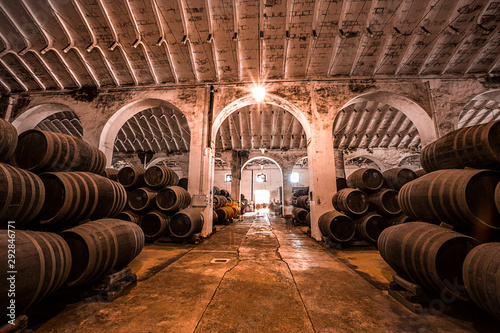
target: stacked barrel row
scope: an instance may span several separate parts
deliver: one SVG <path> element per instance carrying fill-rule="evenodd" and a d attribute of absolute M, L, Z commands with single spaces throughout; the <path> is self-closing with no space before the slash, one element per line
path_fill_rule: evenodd
<path fill-rule="evenodd" d="M 117 177 L 118 181 L 127 189 L 128 195 L 127 209 L 120 213 L 118 217 L 137 224 L 142 228 L 147 242 L 152 242 L 164 236 L 169 236 L 174 239 L 189 239 L 195 234 L 200 232 L 203 224 L 203 218 L 200 212 L 188 208 L 191 203 L 191 196 L 187 190 L 187 182 L 180 182 L 184 187 L 179 186 L 180 180 L 174 170 L 166 166 L 153 166 L 146 169 L 137 165 L 137 167 L 125 167 L 119 170 Z"/>
<path fill-rule="evenodd" d="M 237 219 L 241 211 L 241 207 L 240 204 L 232 199 L 230 194 L 227 190 L 218 188 L 217 186 L 214 186 L 213 191 L 213 199 L 214 219 L 214 223 L 226 223 L 231 222 L 235 219 Z"/>
<path fill-rule="evenodd" d="M 308 188 L 306 189 L 299 189 L 292 192 L 292 197 L 291 202 L 293 207 L 292 210 L 292 218 L 294 223 L 301 225 L 305 225 L 310 226 L 310 201 Z"/>
<path fill-rule="evenodd" d="M 33 130 L 25 132 L 18 136 L 14 126 L 0 119 L 0 196 L 0 228 L 5 230 L 0 230 L 0 255 L 6 259 L 15 251 L 15 260 L 10 263 L 6 260 L 0 264 L 0 292 L 6 296 L 10 287 L 7 271 L 16 271 L 16 288 L 23 291 L 16 295 L 16 315 L 20 314 L 62 286 L 87 285 L 102 278 L 114 269 L 121 269 L 142 251 L 144 236 L 140 228 L 126 221 L 100 218 L 117 215 L 126 204 L 126 192 L 120 184 L 99 175 L 104 171 L 105 161 L 104 154 L 81 139 L 62 134 Z M 38 231 L 25 231 L 19 229 L 32 229 L 56 231 L 61 234 Z M 8 298 L 2 297 L 1 306 L 9 307 Z M 77 233 L 78 237 L 70 236 Z"/>
<path fill-rule="evenodd" d="M 322 215 L 319 220 L 319 225 L 323 235 L 336 242 L 346 242 L 356 238 L 375 245 L 380 234 L 384 229 L 393 224 L 399 224 L 407 221 L 409 217 L 402 215 L 398 202 L 398 190 L 406 183 L 418 177 L 412 170 L 404 168 L 397 168 L 388 170 L 383 173 L 375 169 L 369 168 L 363 168 L 355 171 L 345 181 L 337 180 L 338 190 L 332 197 L 332 203 L 335 210 Z"/>
<path fill-rule="evenodd" d="M 500 121 L 460 129 L 450 133 L 423 148 L 421 155 L 421 162 L 426 174 L 402 187 L 398 197 L 399 204 L 405 214 L 418 221 L 390 227 L 381 234 L 378 243 L 381 255 L 400 276 L 436 293 L 445 293 L 460 299 L 470 299 L 496 317 L 500 318 L 500 228 Z M 447 228 L 438 225 L 444 223 Z"/>

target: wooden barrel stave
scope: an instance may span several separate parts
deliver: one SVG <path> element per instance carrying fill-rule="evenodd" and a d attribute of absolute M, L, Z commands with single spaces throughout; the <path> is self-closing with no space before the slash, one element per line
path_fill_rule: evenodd
<path fill-rule="evenodd" d="M 362 216 L 354 221 L 357 236 L 371 244 L 376 244 L 379 236 L 381 232 L 390 226 L 390 222 L 384 217 L 376 213 L 371 212 Z"/>
<path fill-rule="evenodd" d="M 153 242 L 163 236 L 168 232 L 168 226 L 170 221 L 170 217 L 164 213 L 159 211 L 151 211 L 144 215 L 141 221 L 140 226 L 144 233 L 145 239 L 148 242 Z"/>
<path fill-rule="evenodd" d="M 447 287 L 447 283 L 462 283 L 462 265 L 467 254 L 478 242 L 473 238 L 442 227 L 422 222 L 408 222 L 408 223 L 392 226 L 384 230 L 380 235 L 378 241 L 378 249 L 383 259 L 402 277 L 437 293 L 446 292 L 462 300 L 468 300 L 468 295 L 459 289 L 453 290 Z"/>
<path fill-rule="evenodd" d="M 336 211 L 329 211 L 320 216 L 318 220 L 318 225 L 320 230 L 324 237 L 330 238 L 338 242 L 346 242 L 350 240 L 354 237 L 355 233 L 355 227 L 354 223 L 348 216 Z"/>
<path fill-rule="evenodd" d="M 381 172 L 375 169 L 371 168 L 362 168 L 353 172 L 347 179 L 347 185 L 351 188 L 357 188 L 363 191 L 375 191 L 382 187 L 383 183 L 383 177 Z"/>
<path fill-rule="evenodd" d="M 147 187 L 142 187 L 136 189 L 129 193 L 128 198 L 128 204 L 131 209 L 135 211 L 144 211 L 153 207 L 154 207 L 157 195 L 157 191 L 151 189 Z"/>
<path fill-rule="evenodd" d="M 14 153 L 18 142 L 18 136 L 16 128 L 10 123 L 4 119 L 0 119 L 0 162 L 7 162 Z"/>
<path fill-rule="evenodd" d="M 140 222 L 142 218 L 141 215 L 140 215 L 135 212 L 128 210 L 123 210 L 123 211 L 119 213 L 114 217 L 117 219 L 127 221 L 140 225 Z"/>
<path fill-rule="evenodd" d="M 169 186 L 159 191 L 156 197 L 156 204 L 159 209 L 169 212 L 175 212 L 188 207 L 191 202 L 191 196 L 186 190 L 179 186 Z"/>
<path fill-rule="evenodd" d="M 16 227 L 23 227 L 31 222 L 41 210 L 45 199 L 45 188 L 40 178 L 35 174 L 6 164 L 0 163 L 0 192 L 2 195 L 2 199 L 0 202 L 0 227 L 5 228 L 8 221 L 12 220 L 16 221 Z"/>
<path fill-rule="evenodd" d="M 362 191 L 357 189 L 345 188 L 335 193 L 332 197 L 332 203 L 334 208 L 347 214 L 351 214 L 356 215 L 364 214 L 368 209 L 368 203 L 366 194 Z"/>
<path fill-rule="evenodd" d="M 417 178 L 418 178 L 416 174 L 413 170 L 406 168 L 395 168 L 384 171 L 383 174 L 385 187 L 395 190 L 399 191 L 403 185 Z"/>
<path fill-rule="evenodd" d="M 130 188 L 139 187 L 145 185 L 144 179 L 144 175 L 146 170 L 142 167 L 125 167 L 120 169 L 117 176 L 118 182 L 126 188 Z"/>
<path fill-rule="evenodd" d="M 171 217 L 169 226 L 170 234 L 175 237 L 184 239 L 192 237 L 195 234 L 201 232 L 204 223 L 202 214 L 199 209 L 191 208 L 187 208 L 180 211 Z"/>
<path fill-rule="evenodd" d="M 383 188 L 367 196 L 367 199 L 370 204 L 370 208 L 380 214 L 385 215 L 396 215 L 402 212 L 398 202 L 398 192 L 394 190 L 390 189 Z"/>
<path fill-rule="evenodd" d="M 153 187 L 160 187 L 173 186 L 178 184 L 179 178 L 177 174 L 170 168 L 166 166 L 152 166 L 146 170 L 144 175 L 144 179 L 147 185 Z"/>

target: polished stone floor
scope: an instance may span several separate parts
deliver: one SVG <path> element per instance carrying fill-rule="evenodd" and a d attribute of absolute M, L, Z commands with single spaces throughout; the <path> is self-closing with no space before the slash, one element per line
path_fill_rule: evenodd
<path fill-rule="evenodd" d="M 68 305 L 56 315 L 35 327 L 36 332 L 490 332 L 491 320 L 474 319 L 469 315 L 449 315 L 436 311 L 423 315 L 415 315 L 387 294 L 383 280 L 393 272 L 380 258 L 375 248 L 357 251 L 347 251 L 326 249 L 303 232 L 280 218 L 252 215 L 226 226 L 198 245 L 182 244 L 149 245 L 131 265 L 138 273 L 139 281 L 128 293 L 110 303 L 82 301 Z"/>

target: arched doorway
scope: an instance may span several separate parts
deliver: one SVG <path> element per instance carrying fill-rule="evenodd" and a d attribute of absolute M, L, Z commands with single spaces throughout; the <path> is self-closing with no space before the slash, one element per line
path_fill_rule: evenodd
<path fill-rule="evenodd" d="M 67 134 L 82 138 L 83 136 L 83 130 L 82 125 L 78 116 L 72 109 L 65 105 L 53 103 L 48 103 L 35 106 L 25 111 L 12 122 L 12 124 L 19 133 L 36 128 L 43 130 Z"/>

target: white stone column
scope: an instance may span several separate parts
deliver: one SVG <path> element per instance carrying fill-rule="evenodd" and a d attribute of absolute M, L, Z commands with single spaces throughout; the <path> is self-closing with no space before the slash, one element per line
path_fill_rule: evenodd
<path fill-rule="evenodd" d="M 291 214 L 292 208 L 291 204 L 292 192 L 292 184 L 290 181 L 290 176 L 292 172 L 293 168 L 293 164 L 291 165 L 281 165 L 282 170 L 283 174 L 283 212 L 284 216 L 290 216 Z"/>
<path fill-rule="evenodd" d="M 318 218 L 324 213 L 333 209 L 331 198 L 336 191 L 336 180 L 335 163 L 333 143 L 333 136 L 331 128 L 328 124 L 323 125 L 319 118 L 311 127 L 311 140 L 308 146 L 308 167 L 310 179 L 310 192 L 312 192 L 312 199 L 310 203 L 311 225 L 311 236 L 318 241 L 321 240 L 321 233 L 318 226 Z"/>

